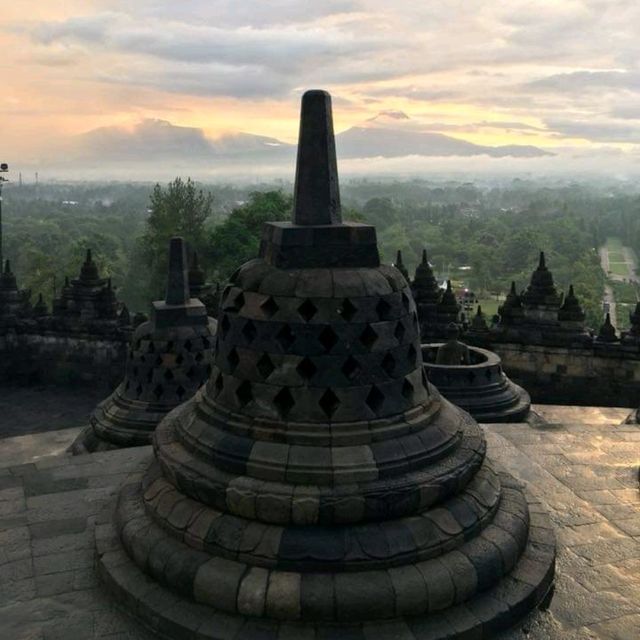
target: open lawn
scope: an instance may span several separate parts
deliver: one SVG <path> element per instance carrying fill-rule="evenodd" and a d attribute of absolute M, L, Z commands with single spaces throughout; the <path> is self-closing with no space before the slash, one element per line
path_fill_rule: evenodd
<path fill-rule="evenodd" d="M 618 282 L 610 280 L 608 284 L 613 289 L 614 297 L 617 303 L 635 304 L 638 299 L 638 290 L 635 284 L 629 283 Z"/>
<path fill-rule="evenodd" d="M 616 325 L 616 329 L 619 331 L 624 330 L 628 330 L 630 326 L 629 314 L 634 311 L 635 305 L 623 304 L 616 304 L 616 318 L 617 316 Z"/>
<path fill-rule="evenodd" d="M 608 237 L 606 243 L 607 250 L 610 252 L 621 252 L 623 246 L 620 238 L 616 237 Z"/>
<path fill-rule="evenodd" d="M 493 315 L 497 314 L 498 306 L 502 303 L 494 298 L 490 298 L 480 299 L 478 304 L 481 306 L 483 314 L 484 314 L 488 322 L 490 321 Z M 474 309 L 474 316 L 477 309 Z"/>
<path fill-rule="evenodd" d="M 609 261 L 617 263 L 618 262 L 626 262 L 625 255 L 621 252 L 608 251 L 608 255 Z"/>
<path fill-rule="evenodd" d="M 609 265 L 610 272 L 616 275 L 623 277 L 629 277 L 629 271 L 626 262 L 610 262 Z"/>

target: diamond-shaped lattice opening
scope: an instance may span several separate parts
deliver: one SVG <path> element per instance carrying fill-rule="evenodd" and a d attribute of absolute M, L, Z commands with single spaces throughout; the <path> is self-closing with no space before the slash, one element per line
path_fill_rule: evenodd
<path fill-rule="evenodd" d="M 376 311 L 381 321 L 382 320 L 387 320 L 392 308 L 390 304 L 383 299 L 381 299 L 376 306 Z"/>
<path fill-rule="evenodd" d="M 173 350 L 174 346 L 174 342 L 172 341 L 168 341 L 167 344 L 165 351 L 168 353 L 169 353 Z"/>
<path fill-rule="evenodd" d="M 346 297 L 338 311 L 346 321 L 350 322 L 353 317 L 354 317 L 358 310 L 356 306 Z"/>
<path fill-rule="evenodd" d="M 212 367 L 211 364 L 208 364 L 206 368 L 206 372 L 207 376 L 210 376 L 212 371 Z"/>
<path fill-rule="evenodd" d="M 367 325 L 360 336 L 360 341 L 369 351 L 373 346 L 378 339 L 378 335 L 370 325 Z"/>
<path fill-rule="evenodd" d="M 253 342 L 257 334 L 257 330 L 254 323 L 249 319 L 245 324 L 242 330 L 243 335 L 247 341 L 249 343 Z"/>
<path fill-rule="evenodd" d="M 135 390 L 138 397 L 142 394 L 143 388 L 141 384 L 138 384 L 138 385 Z"/>
<path fill-rule="evenodd" d="M 127 392 L 130 388 L 130 382 L 127 380 L 125 384 L 125 389 Z"/>
<path fill-rule="evenodd" d="M 155 351 L 155 346 L 153 342 L 154 341 L 150 341 L 147 350 L 148 353 L 154 353 Z"/>
<path fill-rule="evenodd" d="M 133 350 L 130 349 L 128 355 L 129 359 L 131 359 L 134 357 L 134 353 Z"/>
<path fill-rule="evenodd" d="M 318 338 L 319 341 L 327 353 L 331 351 L 338 341 L 338 337 L 331 327 L 326 326 L 321 332 Z"/>
<path fill-rule="evenodd" d="M 387 353 L 381 362 L 381 366 L 387 375 L 392 376 L 393 372 L 395 368 L 396 362 L 392 355 L 389 353 Z"/>
<path fill-rule="evenodd" d="M 140 362 L 143 363 L 147 362 L 146 361 L 146 359 L 144 355 L 143 354 L 140 358 Z"/>
<path fill-rule="evenodd" d="M 204 337 L 202 339 L 203 348 L 206 349 L 210 348 L 210 341 L 208 338 Z"/>
<path fill-rule="evenodd" d="M 184 360 L 184 356 L 182 354 L 178 354 L 178 355 L 176 358 L 176 362 L 179 366 L 180 365 L 182 364 Z"/>
<path fill-rule="evenodd" d="M 284 386 L 276 395 L 273 401 L 280 416 L 286 419 L 288 416 L 295 403 L 294 399 L 288 388 Z"/>
<path fill-rule="evenodd" d="M 154 366 L 158 366 L 162 365 L 163 361 L 161 356 L 157 356 L 154 364 L 156 365 Z"/>
<path fill-rule="evenodd" d="M 274 371 L 275 367 L 271 359 L 267 354 L 263 354 L 260 358 L 257 363 L 257 368 L 262 378 L 266 380 L 271 374 Z"/>
<path fill-rule="evenodd" d="M 147 372 L 146 379 L 148 383 L 152 382 L 153 378 L 153 369 L 149 369 Z"/>
<path fill-rule="evenodd" d="M 402 343 L 403 340 L 406 332 L 405 328 L 402 322 L 400 320 L 396 325 L 395 329 L 394 330 L 394 337 L 397 339 L 398 343 Z"/>
<path fill-rule="evenodd" d="M 308 322 L 315 316 L 318 311 L 318 309 L 311 300 L 307 299 L 297 308 L 298 312 L 303 319 Z"/>
<path fill-rule="evenodd" d="M 339 399 L 336 395 L 331 389 L 327 389 L 323 394 L 319 401 L 319 405 L 324 412 L 326 416 L 330 419 L 338 408 L 340 403 Z"/>
<path fill-rule="evenodd" d="M 170 381 L 174 379 L 174 375 L 172 371 L 173 370 L 167 369 L 164 374 L 164 376 L 165 380 Z"/>
<path fill-rule="evenodd" d="M 183 398 L 186 392 L 186 390 L 180 385 L 176 390 L 176 394 L 180 401 Z"/>
<path fill-rule="evenodd" d="M 132 371 L 134 376 L 137 376 L 139 371 L 138 367 L 133 367 L 133 369 Z"/>
<path fill-rule="evenodd" d="M 410 401 L 413 398 L 414 388 L 413 384 L 407 379 L 405 377 L 402 387 L 401 392 L 404 398 Z"/>
<path fill-rule="evenodd" d="M 198 352 L 195 356 L 195 361 L 199 363 L 200 362 L 202 361 L 204 357 L 202 353 L 200 352 Z"/>
<path fill-rule="evenodd" d="M 295 340 L 295 336 L 291 329 L 289 325 L 284 325 L 278 332 L 275 337 L 278 342 L 284 351 L 288 350 L 291 347 Z"/>
<path fill-rule="evenodd" d="M 316 374 L 317 368 L 309 358 L 305 357 L 297 366 L 296 369 L 300 376 L 305 380 L 309 380 Z"/>
<path fill-rule="evenodd" d="M 189 339 L 184 342 L 183 346 L 186 351 L 190 352 L 192 347 L 193 346 L 191 341 Z"/>
<path fill-rule="evenodd" d="M 194 367 L 191 367 L 185 374 L 188 379 L 192 380 L 195 378 L 196 374 Z"/>
<path fill-rule="evenodd" d="M 241 310 L 245 303 L 245 299 L 243 293 L 239 292 L 232 300 L 228 300 L 224 307 L 225 311 L 238 312 Z"/>
<path fill-rule="evenodd" d="M 159 384 L 154 388 L 153 393 L 158 400 L 160 399 L 164 392 L 164 391 L 163 387 Z"/>
<path fill-rule="evenodd" d="M 377 414 L 381 409 L 384 402 L 384 396 L 382 392 L 374 385 L 371 389 L 365 401 L 366 403 L 373 412 Z"/>
<path fill-rule="evenodd" d="M 240 385 L 236 390 L 235 394 L 241 406 L 243 407 L 253 400 L 252 385 L 247 381 L 243 381 Z"/>
<path fill-rule="evenodd" d="M 409 311 L 411 304 L 410 298 L 406 292 L 402 292 L 402 301 L 404 308 L 405 306 L 406 311 Z"/>
<path fill-rule="evenodd" d="M 240 359 L 236 349 L 234 347 L 229 353 L 227 357 L 227 361 L 229 365 L 232 373 L 235 370 L 239 363 Z"/>
<path fill-rule="evenodd" d="M 408 361 L 411 365 L 415 366 L 415 365 L 417 361 L 417 351 L 414 345 L 413 344 L 409 346 L 407 354 Z"/>
<path fill-rule="evenodd" d="M 225 314 L 222 319 L 221 323 L 220 324 L 221 332 L 223 339 L 227 334 L 230 328 L 230 322 L 227 315 Z"/>
<path fill-rule="evenodd" d="M 349 356 L 343 365 L 341 369 L 346 378 L 351 381 L 357 377 L 361 370 L 361 365 L 353 356 Z"/>
<path fill-rule="evenodd" d="M 279 309 L 279 307 L 275 301 L 273 297 L 269 296 L 260 306 L 262 310 L 267 318 L 272 318 Z"/>
<path fill-rule="evenodd" d="M 216 393 L 216 397 L 223 390 L 224 384 L 223 377 L 222 373 L 219 373 L 214 384 L 215 389 Z"/>

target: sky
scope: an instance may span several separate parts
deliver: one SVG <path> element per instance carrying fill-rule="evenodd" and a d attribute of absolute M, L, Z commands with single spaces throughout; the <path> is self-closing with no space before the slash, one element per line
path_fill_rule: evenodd
<path fill-rule="evenodd" d="M 634 0 L 482 0 L 439 0 L 435 2 L 372 0 L 174 0 L 170 2 L 146 0 L 13 0 L 0 11 L 2 160 L 19 163 L 54 162 L 56 150 L 63 154 L 62 140 L 102 127 L 132 127 L 149 118 L 197 128 L 210 138 L 232 131 L 244 131 L 296 142 L 300 94 L 307 88 L 325 88 L 333 94 L 336 131 L 362 123 L 384 111 L 401 111 L 424 130 L 439 132 L 483 145 L 525 144 L 622 166 L 640 167 L 640 3 Z"/>

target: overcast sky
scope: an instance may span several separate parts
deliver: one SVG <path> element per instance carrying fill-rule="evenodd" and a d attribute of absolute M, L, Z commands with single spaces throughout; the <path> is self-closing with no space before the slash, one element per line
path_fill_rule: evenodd
<path fill-rule="evenodd" d="M 409 0 L 174 0 L 170 2 L 143 0 L 16 0 L 3 4 L 0 20 L 2 87 L 0 95 L 4 160 L 24 161 L 35 156 L 55 140 L 106 125 L 132 126 L 145 118 L 161 118 L 175 124 L 202 128 L 209 137 L 228 131 L 249 131 L 295 142 L 300 93 L 307 88 L 326 88 L 333 94 L 336 128 L 340 130 L 369 119 L 382 110 L 402 110 L 419 126 L 483 144 L 528 144 L 552 148 L 571 147 L 600 153 L 637 155 L 640 145 L 640 2 L 629 0 L 482 0 L 441 0 L 421 3 Z"/>

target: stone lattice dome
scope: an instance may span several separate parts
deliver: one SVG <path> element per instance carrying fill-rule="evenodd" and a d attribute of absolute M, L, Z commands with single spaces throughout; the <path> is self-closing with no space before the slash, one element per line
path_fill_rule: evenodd
<path fill-rule="evenodd" d="M 150 444 L 153 432 L 160 420 L 173 409 L 193 396 L 200 386 L 205 383 L 212 371 L 213 353 L 217 323 L 206 315 L 204 305 L 198 300 L 189 297 L 187 278 L 185 246 L 181 238 L 173 238 L 170 245 L 169 274 L 166 301 L 153 303 L 151 319 L 138 326 L 132 335 L 128 349 L 124 378 L 112 394 L 98 405 L 90 417 L 90 426 L 78 437 L 71 450 L 76 453 Z"/>
<path fill-rule="evenodd" d="M 373 227 L 341 221 L 330 99 L 326 92 L 312 91 L 303 98 L 293 223 L 267 224 L 258 257 L 238 269 L 223 293 L 215 363 L 207 386 L 161 421 L 154 435 L 154 460 L 143 473 L 132 476 L 121 490 L 113 522 L 96 530 L 101 573 L 109 587 L 146 623 L 167 637 L 258 639 L 484 638 L 511 624 L 546 598 L 553 582 L 555 543 L 543 510 L 508 476 L 489 464 L 483 432 L 471 417 L 442 398 L 423 372 L 416 307 L 407 282 L 398 270 L 380 264 Z"/>

